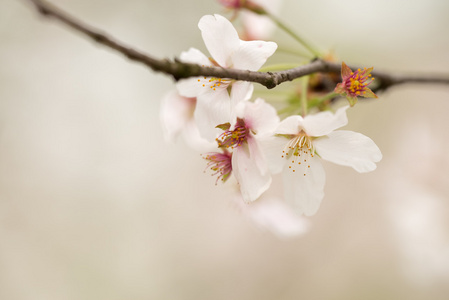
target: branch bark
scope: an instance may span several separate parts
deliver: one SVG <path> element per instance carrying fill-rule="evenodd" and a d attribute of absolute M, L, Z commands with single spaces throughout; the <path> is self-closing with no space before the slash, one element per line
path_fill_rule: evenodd
<path fill-rule="evenodd" d="M 339 73 L 341 69 L 341 64 L 326 61 L 318 59 L 313 61 L 308 64 L 299 66 L 288 70 L 276 72 L 258 72 L 245 70 L 231 69 L 226 69 L 219 67 L 204 67 L 196 64 L 184 63 L 178 60 L 162 59 L 158 59 L 126 45 L 116 40 L 105 33 L 84 23 L 53 5 L 47 2 L 40 0 L 27 0 L 32 3 L 40 14 L 46 17 L 55 19 L 90 38 L 95 42 L 115 50 L 124 55 L 131 60 L 144 64 L 154 71 L 164 73 L 171 76 L 176 80 L 198 76 L 207 76 L 247 81 L 258 83 L 270 89 L 284 82 L 291 81 L 298 78 L 318 72 L 323 73 L 335 72 Z M 442 84 L 449 85 L 449 74 L 420 74 L 414 75 L 400 74 L 377 71 L 373 71 L 372 74 L 377 79 L 378 85 L 372 91 L 380 91 L 385 90 L 393 86 L 408 83 L 419 83 Z M 353 69 L 357 69 L 357 66 L 349 66 Z"/>

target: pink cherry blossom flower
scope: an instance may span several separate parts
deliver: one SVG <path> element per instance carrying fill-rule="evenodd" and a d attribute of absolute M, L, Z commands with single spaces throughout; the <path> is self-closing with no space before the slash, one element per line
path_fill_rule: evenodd
<path fill-rule="evenodd" d="M 279 118 L 274 108 L 261 99 L 256 99 L 256 102 L 242 102 L 236 108 L 237 118 L 234 126 L 228 123 L 217 126 L 224 132 L 217 139 L 218 144 L 221 149 L 232 151 L 232 155 L 228 155 L 232 165 L 230 168 L 224 168 L 228 173 L 232 170 L 239 185 L 242 196 L 245 202 L 254 201 L 264 192 L 268 189 L 271 183 L 271 175 L 268 169 L 266 160 L 259 143 L 259 139 L 269 136 L 277 126 L 279 122 Z M 221 157 L 213 157 L 215 163 L 218 163 Z M 223 174 L 226 172 L 221 171 L 217 174 Z"/>
<path fill-rule="evenodd" d="M 350 166 L 360 173 L 372 171 L 376 168 L 375 162 L 379 162 L 382 157 L 380 150 L 371 139 L 359 133 L 342 130 L 334 130 L 347 124 L 346 110 L 348 106 L 341 108 L 334 114 L 330 112 L 322 112 L 304 117 L 298 116 L 291 116 L 282 121 L 275 131 L 275 136 L 266 143 L 266 154 L 270 161 L 271 170 L 275 173 L 282 171 L 284 185 L 285 199 L 293 205 L 299 213 L 309 216 L 316 213 L 324 196 L 325 173 L 320 158 L 345 166 Z"/>
<path fill-rule="evenodd" d="M 235 29 L 227 19 L 219 15 L 206 15 L 201 18 L 198 25 L 201 31 L 204 42 L 212 58 L 210 59 L 199 50 L 192 48 L 188 51 L 181 54 L 180 58 L 182 62 L 194 63 L 206 66 L 220 66 L 224 68 L 231 68 L 255 71 L 259 69 L 274 52 L 277 47 L 276 43 L 261 41 L 241 41 Z M 249 100 L 252 94 L 253 87 L 251 83 L 218 78 L 204 77 L 196 77 L 180 80 L 177 84 L 177 88 L 180 94 L 187 97 L 197 97 L 198 102 L 195 112 L 195 119 L 202 136 L 211 140 L 215 139 L 219 131 L 215 130 L 216 125 L 235 121 L 235 107 L 238 102 Z"/>
<path fill-rule="evenodd" d="M 358 96 L 370 98 L 377 98 L 377 95 L 374 94 L 369 87 L 367 86 L 371 84 L 374 79 L 371 74 L 373 67 L 369 68 L 359 69 L 354 72 L 342 61 L 341 73 L 342 83 L 337 84 L 335 89 L 335 93 L 345 95 L 349 102 L 352 107 L 356 104 Z"/>

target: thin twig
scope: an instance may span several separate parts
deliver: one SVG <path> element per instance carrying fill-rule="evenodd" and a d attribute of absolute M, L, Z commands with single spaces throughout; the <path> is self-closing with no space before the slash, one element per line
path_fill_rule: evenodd
<path fill-rule="evenodd" d="M 198 76 L 208 76 L 254 82 L 261 84 L 268 88 L 272 88 L 284 82 L 289 81 L 308 75 L 319 72 L 323 73 L 336 72 L 340 72 L 341 66 L 340 64 L 319 60 L 314 60 L 308 64 L 296 67 L 288 70 L 276 72 L 258 72 L 245 70 L 231 69 L 226 69 L 219 67 L 205 67 L 194 64 L 180 62 L 179 60 L 161 59 L 157 59 L 140 51 L 134 49 L 114 39 L 101 31 L 83 23 L 62 10 L 47 2 L 40 0 L 27 0 L 33 3 L 40 14 L 46 17 L 56 19 L 83 34 L 91 38 L 95 42 L 115 50 L 121 53 L 131 60 L 142 63 L 155 71 L 164 73 L 170 75 L 176 80 Z M 372 73 L 379 83 L 375 91 L 381 91 L 398 84 L 413 83 L 449 84 L 449 74 L 433 75 L 428 74 L 416 75 L 408 75 L 394 74 L 386 72 L 374 71 Z M 357 68 L 352 65 L 352 69 Z"/>

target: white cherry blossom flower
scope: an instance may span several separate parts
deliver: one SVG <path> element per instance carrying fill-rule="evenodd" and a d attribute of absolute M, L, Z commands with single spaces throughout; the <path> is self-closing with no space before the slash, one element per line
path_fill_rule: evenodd
<path fill-rule="evenodd" d="M 359 133 L 342 130 L 334 131 L 347 124 L 346 110 L 348 106 L 340 108 L 335 114 L 328 112 L 322 112 L 304 117 L 298 116 L 291 116 L 282 121 L 275 131 L 275 136 L 264 143 L 267 148 L 266 154 L 270 161 L 270 168 L 274 173 L 282 171 L 284 184 L 285 199 L 293 205 L 299 213 L 309 216 L 316 213 L 324 196 L 325 173 L 320 158 L 345 166 L 350 166 L 360 173 L 372 171 L 376 168 L 375 162 L 379 162 L 382 157 L 380 150 L 371 139 Z"/>
<path fill-rule="evenodd" d="M 271 36 L 276 26 L 270 18 L 266 16 L 257 14 L 251 11 L 247 10 L 242 10 L 242 20 L 247 38 L 250 40 L 255 39 L 265 39 Z M 252 0 L 253 3 L 262 7 L 268 12 L 275 15 L 279 13 L 281 7 L 282 1 L 280 0 Z"/>
<path fill-rule="evenodd" d="M 179 95 L 175 90 L 165 95 L 162 100 L 160 112 L 160 118 L 164 136 L 164 139 L 168 142 L 174 142 L 179 136 L 183 136 L 185 142 L 192 148 L 198 150 L 213 149 L 213 144 L 200 136 L 197 125 L 196 125 L 193 117 L 197 101 L 196 98 L 190 98 Z"/>
<path fill-rule="evenodd" d="M 235 11 L 235 17 L 239 12 L 242 17 L 242 21 L 244 29 L 243 33 L 246 40 L 265 39 L 269 37 L 275 28 L 275 25 L 272 20 L 260 12 L 267 12 L 271 14 L 277 15 L 279 12 L 282 0 L 218 0 L 218 2 L 227 8 Z"/>
<path fill-rule="evenodd" d="M 192 48 L 180 55 L 180 61 L 207 66 L 220 66 L 224 68 L 230 68 L 257 71 L 274 52 L 278 46 L 275 42 L 255 41 L 243 41 L 239 39 L 237 32 L 231 23 L 225 18 L 216 14 L 203 16 L 200 20 L 198 25 L 201 31 L 204 42 L 212 58 L 210 59 L 199 50 Z M 198 101 L 195 116 L 201 135 L 208 139 L 212 140 L 216 138 L 218 132 L 214 126 L 235 120 L 235 106 L 238 102 L 249 100 L 252 94 L 253 86 L 250 82 L 237 82 L 225 79 L 206 77 L 195 77 L 181 80 L 177 84 L 177 88 L 180 94 L 187 97 L 197 97 Z M 232 85 L 232 90 L 228 91 Z"/>
<path fill-rule="evenodd" d="M 239 185 L 242 196 L 245 202 L 254 201 L 264 192 L 268 189 L 271 183 L 271 175 L 269 171 L 266 159 L 259 143 L 259 139 L 271 135 L 273 131 L 279 123 L 279 118 L 274 108 L 261 99 L 256 99 L 256 102 L 242 102 L 236 108 L 237 119 L 234 125 L 228 123 L 218 126 L 224 131 L 217 139 L 220 148 L 226 151 L 232 149 L 232 155 L 225 153 L 227 156 L 227 160 L 223 160 L 223 156 L 216 153 L 209 154 L 204 158 L 210 161 L 211 169 L 225 180 L 232 170 Z"/>

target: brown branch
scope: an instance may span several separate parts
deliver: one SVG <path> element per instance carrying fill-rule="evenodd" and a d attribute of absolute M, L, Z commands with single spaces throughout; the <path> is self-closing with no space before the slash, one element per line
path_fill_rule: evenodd
<path fill-rule="evenodd" d="M 257 72 L 245 70 L 231 69 L 226 69 L 219 67 L 204 67 L 199 65 L 181 62 L 177 60 L 161 59 L 157 59 L 125 45 L 102 32 L 80 21 L 53 5 L 41 0 L 27 0 L 34 4 L 39 13 L 48 18 L 54 18 L 89 37 L 94 41 L 105 46 L 113 49 L 121 53 L 131 60 L 142 63 L 151 68 L 152 70 L 170 75 L 176 80 L 197 76 L 208 76 L 254 82 L 261 84 L 268 88 L 272 88 L 284 82 L 289 81 L 308 75 L 319 72 L 323 73 L 336 72 L 340 72 L 341 66 L 340 64 L 319 60 L 313 61 L 306 65 L 299 66 L 295 68 L 283 71 L 275 72 Z M 409 75 L 393 74 L 385 72 L 373 71 L 372 75 L 377 78 L 378 86 L 372 90 L 378 91 L 385 90 L 392 86 L 407 83 L 416 83 L 449 84 L 449 74 L 437 75 L 432 75 L 426 74 L 413 76 Z"/>

